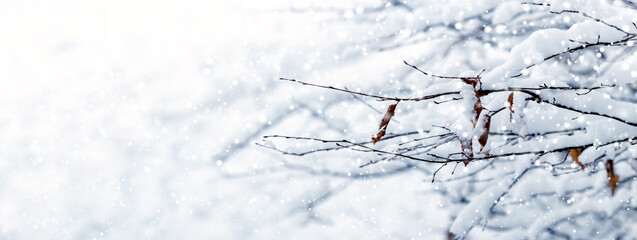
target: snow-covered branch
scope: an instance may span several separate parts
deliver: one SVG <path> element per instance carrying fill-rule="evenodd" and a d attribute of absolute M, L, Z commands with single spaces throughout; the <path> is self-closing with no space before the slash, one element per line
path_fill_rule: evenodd
<path fill-rule="evenodd" d="M 374 16 L 391 22 L 394 12 L 408 12 L 411 17 L 404 26 L 381 28 L 377 34 L 360 42 L 379 52 L 397 51 L 426 43 L 434 46 L 422 46 L 424 57 L 402 60 L 409 70 L 395 80 L 393 71 L 391 85 L 359 83 L 357 90 L 305 80 L 285 78 L 281 80 L 321 89 L 316 91 L 353 96 L 359 101 L 392 102 L 385 114 L 374 109 L 375 122 L 356 112 L 362 110 L 345 104 L 335 117 L 353 116 L 351 133 L 330 134 L 318 128 L 304 136 L 269 135 L 258 145 L 285 155 L 303 157 L 309 166 L 326 156 L 344 155 L 346 159 L 356 159 L 358 168 L 381 168 L 398 162 L 426 170 L 436 185 L 438 193 L 452 205 L 449 236 L 462 239 L 467 237 L 528 238 L 591 238 L 602 236 L 637 236 L 636 232 L 627 232 L 626 227 L 608 227 L 594 233 L 581 230 L 582 226 L 613 220 L 637 224 L 630 216 L 635 210 L 635 173 L 637 169 L 637 54 L 635 50 L 637 31 L 634 7 L 630 2 L 611 4 L 588 1 L 576 4 L 566 1 L 552 1 L 548 3 L 480 1 L 476 8 L 457 16 L 442 15 L 439 20 L 420 16 L 433 10 L 425 5 L 394 1 L 381 8 L 361 9 L 359 20 Z M 448 4 L 441 8 L 460 9 L 458 5 Z"/>

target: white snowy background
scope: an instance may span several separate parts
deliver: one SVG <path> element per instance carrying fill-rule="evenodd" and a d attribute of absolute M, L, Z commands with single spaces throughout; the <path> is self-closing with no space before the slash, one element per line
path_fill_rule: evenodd
<path fill-rule="evenodd" d="M 276 166 L 278 155 L 253 145 L 265 132 L 257 131 L 290 106 L 285 94 L 297 92 L 300 86 L 282 84 L 275 79 L 282 76 L 309 76 L 338 65 L 337 51 L 329 48 L 350 38 L 345 30 L 322 28 L 323 14 L 291 12 L 292 8 L 310 6 L 302 1 L 53 1 L 9 0 L 0 2 L 0 219 L 0 239 L 256 239 L 362 237 L 416 236 L 438 231 L 441 237 L 446 227 L 436 220 L 445 216 L 417 214 L 413 207 L 429 213 L 427 200 L 416 196 L 429 188 L 418 178 L 363 180 L 352 185 L 337 199 L 315 211 L 326 221 L 307 221 L 307 200 L 319 197 L 307 195 L 343 183 L 288 171 L 253 176 L 252 170 Z M 332 7 L 352 2 L 332 1 L 322 3 Z M 303 129 L 303 121 L 286 126 Z"/>
<path fill-rule="evenodd" d="M 283 0 L 261 1 L 147 1 L 0 0 L 0 215 L 0 239 L 438 239 L 447 239 L 451 214 L 461 210 L 435 193 L 440 183 L 431 183 L 432 169 L 416 168 L 407 161 L 361 169 L 362 155 L 331 155 L 326 158 L 297 158 L 255 145 L 273 146 L 271 141 L 262 141 L 263 135 L 278 134 L 301 136 L 344 136 L 367 140 L 374 133 L 381 115 L 387 104 L 373 101 L 352 100 L 348 95 L 277 80 L 280 76 L 347 87 L 367 92 L 391 89 L 399 79 L 406 88 L 399 91 L 421 94 L 413 70 L 404 66 L 402 60 L 423 59 L 455 46 L 445 38 L 417 42 L 397 48 L 369 50 L 366 41 L 384 35 L 381 31 L 404 27 L 416 29 L 425 22 L 416 16 L 440 16 L 428 25 L 480 12 L 499 1 L 477 1 L 473 4 L 445 2 L 447 7 L 418 9 L 417 14 L 387 19 L 347 20 L 371 7 L 378 7 L 378 1 L 304 1 Z M 479 54 L 485 58 L 472 64 L 487 68 L 504 62 L 508 52 L 501 52 L 519 40 L 501 40 L 500 45 Z M 402 132 L 439 120 L 428 115 L 418 119 L 397 115 L 394 132 Z M 498 8 L 494 22 L 505 22 L 522 11 L 518 2 Z M 456 63 L 435 62 L 436 72 L 463 73 Z M 291 149 L 310 149 L 317 146 L 288 142 L 281 143 Z M 457 114 L 455 108 L 437 110 L 439 115 Z M 506 65 L 521 68 L 528 63 L 519 60 Z M 605 186 L 604 177 L 598 177 L 594 186 Z M 487 82 L 498 80 L 486 73 Z M 636 105 L 625 104 L 628 113 Z M 632 197 L 625 189 L 621 196 Z M 474 224 L 470 219 L 459 224 Z M 467 12 L 449 12 L 455 8 Z M 462 231 L 470 226 L 456 226 Z M 626 170 L 623 176 L 635 173 Z"/>

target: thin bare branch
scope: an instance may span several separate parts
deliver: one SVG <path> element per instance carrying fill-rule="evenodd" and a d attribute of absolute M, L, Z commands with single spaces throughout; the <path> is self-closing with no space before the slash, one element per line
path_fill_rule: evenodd
<path fill-rule="evenodd" d="M 420 101 L 432 99 L 443 96 L 452 95 L 456 95 L 460 93 L 459 91 L 447 92 L 429 95 L 424 96 L 415 98 L 407 98 L 389 97 L 370 94 L 359 92 L 352 91 L 331 86 L 322 85 L 310 83 L 305 82 L 294 79 L 282 78 L 278 78 L 281 80 L 299 83 L 305 85 L 322 88 L 334 90 L 368 97 L 375 98 L 380 101 Z"/>

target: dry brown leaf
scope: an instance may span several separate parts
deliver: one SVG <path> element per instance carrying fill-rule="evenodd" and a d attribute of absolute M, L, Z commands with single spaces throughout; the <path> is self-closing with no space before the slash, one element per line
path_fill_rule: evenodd
<path fill-rule="evenodd" d="M 484 124 L 484 126 L 482 126 L 482 132 L 478 140 L 480 144 L 480 150 L 482 153 L 482 151 L 486 145 L 488 139 L 490 128 L 491 119 L 491 115 L 489 114 L 485 114 L 484 117 L 486 118 Z"/>
<path fill-rule="evenodd" d="M 380 124 L 379 128 L 379 132 L 373 137 L 372 138 L 374 144 L 379 141 L 385 135 L 386 131 L 386 129 L 392 117 L 394 116 L 397 103 L 389 106 Z"/>
<path fill-rule="evenodd" d="M 476 125 L 481 112 L 482 112 L 483 109 L 480 98 L 479 99 L 478 94 L 476 90 L 476 96 L 477 100 L 473 108 L 475 114 L 473 119 L 472 120 L 473 127 L 475 128 Z"/>
<path fill-rule="evenodd" d="M 515 93 L 511 92 L 507 100 L 507 102 L 506 104 L 510 111 L 509 113 L 510 117 L 510 122 L 513 122 L 513 112 L 514 114 L 513 106 L 514 94 Z"/>
<path fill-rule="evenodd" d="M 507 106 L 509 109 L 512 114 L 514 112 L 513 107 L 513 102 L 514 94 L 512 91 L 508 97 L 507 102 Z"/>
<path fill-rule="evenodd" d="M 470 119 L 472 123 L 474 128 L 477 123 L 480 114 L 483 109 L 480 98 L 481 96 L 478 90 L 476 89 L 477 85 L 480 81 L 479 77 L 467 77 L 465 78 L 461 78 L 461 81 L 472 87 L 474 91 L 474 95 L 477 100 L 474 105 L 473 108 L 473 115 Z"/>
<path fill-rule="evenodd" d="M 607 173 L 608 179 L 608 183 L 611 189 L 611 194 L 614 195 L 615 190 L 618 184 L 619 178 L 619 176 L 614 173 L 614 165 L 613 160 L 607 160 L 605 165 Z"/>
<path fill-rule="evenodd" d="M 379 141 L 380 141 L 380 140 L 385 134 L 386 133 L 385 128 L 384 128 L 380 130 L 377 134 L 372 137 L 373 143 L 374 144 Z"/>
<path fill-rule="evenodd" d="M 578 158 L 582 152 L 582 150 L 577 148 L 572 148 L 574 149 L 570 149 L 569 154 L 573 161 L 578 165 L 579 165 L 582 170 L 584 170 L 585 167 L 584 164 L 581 163 Z"/>

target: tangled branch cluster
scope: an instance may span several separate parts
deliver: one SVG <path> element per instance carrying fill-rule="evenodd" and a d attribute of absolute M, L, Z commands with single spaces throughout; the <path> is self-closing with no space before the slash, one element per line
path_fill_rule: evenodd
<path fill-rule="evenodd" d="M 523 39 L 510 49 L 508 57 L 498 65 L 489 67 L 472 76 L 449 76 L 431 73 L 405 61 L 407 66 L 423 75 L 424 81 L 428 83 L 425 95 L 404 97 L 377 94 L 286 78 L 281 80 L 391 103 L 382 116 L 378 130 L 368 141 L 275 135 L 263 136 L 268 139 L 283 139 L 318 142 L 320 147 L 305 151 L 291 151 L 272 145 L 258 144 L 286 155 L 304 156 L 322 152 L 348 150 L 367 154 L 369 160 L 360 164 L 361 168 L 392 161 L 408 161 L 407 169 L 420 169 L 430 174 L 433 182 L 439 182 L 438 193 L 447 198 L 450 204 L 460 206 L 450 220 L 449 237 L 464 238 L 468 236 L 495 236 L 508 239 L 529 238 L 544 238 L 637 237 L 635 230 L 637 207 L 636 182 L 637 176 L 637 88 L 635 69 L 637 58 L 634 50 L 637 39 L 637 24 L 621 16 L 604 20 L 582 10 L 566 9 L 554 4 L 521 3 L 539 9 L 520 13 L 510 19 L 511 23 L 536 17 L 549 7 L 548 15 L 578 17 L 580 22 L 550 29 L 510 25 L 511 31 L 519 32 Z M 404 102 L 419 102 L 434 101 L 433 107 L 454 104 L 463 110 L 439 122 L 401 133 L 392 128 L 391 120 L 404 114 L 429 116 L 433 112 L 425 108 L 401 108 Z M 458 31 L 460 41 L 476 41 L 492 44 L 493 39 L 486 31 L 488 24 L 470 32 Z M 414 44 L 422 40 L 421 36 L 408 37 L 392 34 L 384 37 Z M 461 19 L 457 23 L 468 23 L 477 19 L 486 22 L 483 12 Z M 400 44 L 386 45 L 377 48 L 383 51 L 406 46 Z M 431 23 L 424 30 L 431 35 L 439 25 Z M 587 71 L 583 58 L 594 62 L 592 71 Z M 410 9 L 410 5 L 395 1 L 392 6 Z M 462 161 L 464 170 L 461 174 L 455 170 Z M 628 14 L 634 13 L 633 4 L 626 7 Z M 445 173 L 441 179 L 436 180 L 436 175 Z"/>

